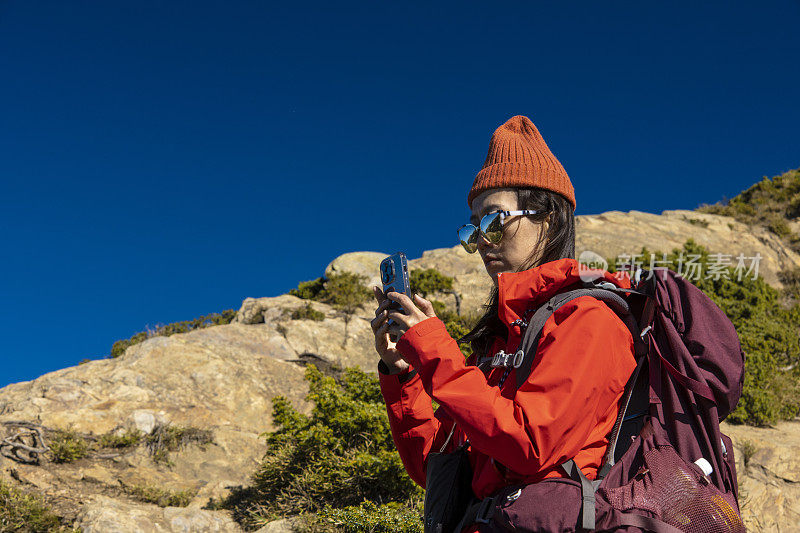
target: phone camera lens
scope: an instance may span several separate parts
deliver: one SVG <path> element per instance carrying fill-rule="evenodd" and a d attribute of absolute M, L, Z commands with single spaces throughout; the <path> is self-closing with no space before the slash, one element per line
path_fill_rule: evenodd
<path fill-rule="evenodd" d="M 381 265 L 381 278 L 383 283 L 386 284 L 390 283 L 394 277 L 393 266 L 391 262 L 386 262 Z"/>

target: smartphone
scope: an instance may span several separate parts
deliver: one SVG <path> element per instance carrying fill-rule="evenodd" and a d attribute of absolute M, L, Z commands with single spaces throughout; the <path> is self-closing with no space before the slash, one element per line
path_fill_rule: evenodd
<path fill-rule="evenodd" d="M 384 294 L 391 292 L 396 292 L 405 294 L 410 297 L 412 297 L 410 286 L 407 260 L 405 254 L 401 252 L 397 252 L 383 260 L 380 265 L 380 273 Z M 400 305 L 395 302 L 390 308 L 395 309 L 403 309 Z M 395 322 L 390 319 L 387 321 L 391 325 Z"/>

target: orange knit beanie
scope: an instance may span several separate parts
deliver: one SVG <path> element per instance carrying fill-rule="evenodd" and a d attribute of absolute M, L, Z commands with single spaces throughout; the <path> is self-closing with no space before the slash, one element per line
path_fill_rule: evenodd
<path fill-rule="evenodd" d="M 564 168 L 550 150 L 536 127 L 529 118 L 519 115 L 511 118 L 495 131 L 491 139 L 488 154 L 482 168 L 477 175 L 468 196 L 468 206 L 482 192 L 489 189 L 519 187 L 533 187 L 551 190 L 564 196 L 572 205 L 574 210 L 576 204 L 573 186 Z"/>

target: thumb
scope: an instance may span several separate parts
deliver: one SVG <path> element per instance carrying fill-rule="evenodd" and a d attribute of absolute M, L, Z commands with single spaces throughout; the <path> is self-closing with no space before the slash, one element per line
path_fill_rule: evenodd
<path fill-rule="evenodd" d="M 436 316 L 433 305 L 431 302 L 425 299 L 421 296 L 419 294 L 415 294 L 415 299 L 417 302 L 421 311 L 428 317 L 434 317 Z"/>

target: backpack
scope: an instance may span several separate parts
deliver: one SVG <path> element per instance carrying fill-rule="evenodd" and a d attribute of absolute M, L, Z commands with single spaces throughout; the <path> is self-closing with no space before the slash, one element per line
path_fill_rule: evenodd
<path fill-rule="evenodd" d="M 591 296 L 604 302 L 619 316 L 631 332 L 637 365 L 625 388 L 605 456 L 595 480 L 587 479 L 571 458 L 561 465 L 570 478 L 549 478 L 533 484 L 508 486 L 493 496 L 472 504 L 455 532 L 467 524 L 479 524 L 479 531 L 557 531 L 618 530 L 625 531 L 737 533 L 745 531 L 740 514 L 732 440 L 721 433 L 719 424 L 737 405 L 744 381 L 744 356 L 734 326 L 723 312 L 698 288 L 668 269 L 636 270 L 631 289 L 623 289 L 599 277 L 582 276 L 583 286 L 557 294 L 533 313 L 515 357 L 485 357 L 478 363 L 515 368 L 518 388 L 529 377 L 545 321 L 562 305 L 576 297 Z"/>

